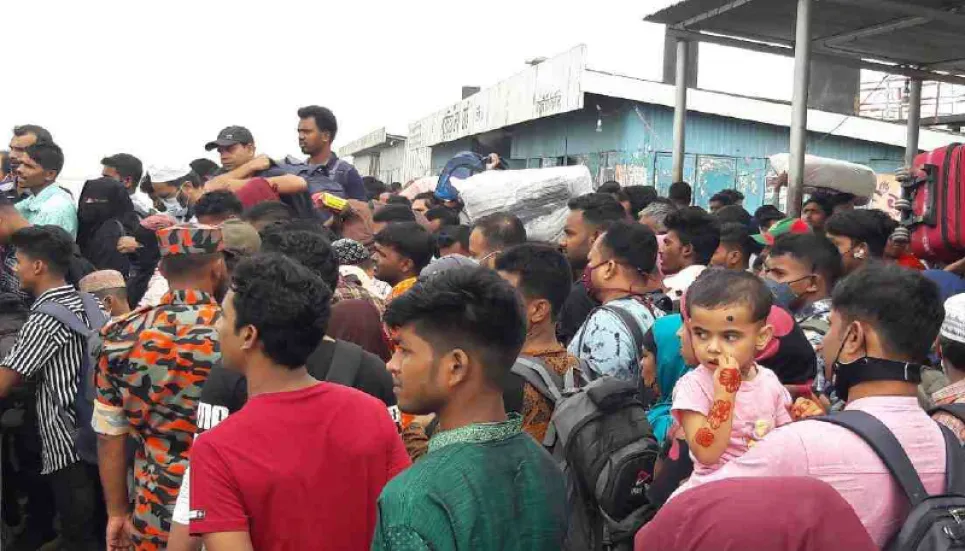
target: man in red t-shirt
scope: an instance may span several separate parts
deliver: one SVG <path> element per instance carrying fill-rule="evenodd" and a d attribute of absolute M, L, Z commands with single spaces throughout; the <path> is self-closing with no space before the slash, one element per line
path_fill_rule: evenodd
<path fill-rule="evenodd" d="M 224 367 L 240 370 L 246 377 L 249 397 L 245 407 L 196 440 L 191 457 L 190 533 L 201 536 L 208 551 L 285 550 L 305 549 L 368 550 L 375 527 L 377 498 L 388 481 L 410 464 L 396 427 L 382 402 L 352 388 L 317 381 L 308 374 L 304 363 L 323 336 L 332 293 L 317 274 L 279 254 L 263 254 L 241 262 L 234 271 L 232 287 L 223 302 L 224 315 L 219 326 Z"/>

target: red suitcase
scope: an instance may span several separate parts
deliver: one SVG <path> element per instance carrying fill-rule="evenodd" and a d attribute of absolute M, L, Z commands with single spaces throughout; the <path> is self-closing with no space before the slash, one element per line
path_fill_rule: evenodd
<path fill-rule="evenodd" d="M 912 250 L 920 259 L 949 263 L 965 256 L 965 145 L 953 144 L 917 156 L 914 161 L 915 174 L 912 179 L 903 183 L 905 190 L 904 195 L 910 203 L 911 211 L 903 214 L 903 225 L 910 231 Z"/>

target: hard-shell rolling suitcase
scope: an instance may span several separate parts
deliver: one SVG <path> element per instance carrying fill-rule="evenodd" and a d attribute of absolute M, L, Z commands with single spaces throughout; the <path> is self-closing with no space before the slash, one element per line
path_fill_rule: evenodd
<path fill-rule="evenodd" d="M 912 174 L 902 182 L 904 203 L 897 206 L 903 210 L 902 225 L 909 231 L 912 249 L 915 255 L 924 260 L 950 263 L 965 256 L 965 147 L 960 143 L 951 145 L 918 155 L 915 159 Z"/>

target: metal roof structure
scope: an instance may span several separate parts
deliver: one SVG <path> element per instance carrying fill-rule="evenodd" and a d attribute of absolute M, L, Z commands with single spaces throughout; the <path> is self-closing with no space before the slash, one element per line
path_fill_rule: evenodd
<path fill-rule="evenodd" d="M 791 161 L 789 173 L 788 203 L 790 214 L 798 214 L 801 208 L 808 113 L 807 106 L 811 59 L 818 58 L 832 63 L 909 76 L 911 80 L 905 162 L 910 165 L 918 150 L 922 80 L 929 80 L 965 84 L 965 0 L 658 0 L 644 20 L 664 24 L 677 41 L 676 96 L 674 160 L 674 178 L 682 176 L 685 144 L 684 125 L 687 108 L 688 43 L 700 41 L 795 57 L 791 134 Z"/>
<path fill-rule="evenodd" d="M 814 2 L 811 17 L 811 50 L 814 57 L 829 58 L 834 62 L 914 77 L 965 84 L 965 26 L 965 0 L 824 0 Z M 670 32 L 681 32 L 682 37 L 740 47 L 783 53 L 772 46 L 785 50 L 783 55 L 793 55 L 797 0 L 679 0 L 674 4 L 648 16 L 644 20 L 667 25 Z"/>

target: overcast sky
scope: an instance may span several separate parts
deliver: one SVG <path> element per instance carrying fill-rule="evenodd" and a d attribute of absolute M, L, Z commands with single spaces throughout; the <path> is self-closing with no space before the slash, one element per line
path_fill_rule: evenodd
<path fill-rule="evenodd" d="M 207 0 L 125 1 L 34 0 L 0 3 L 0 18 L 7 29 L 7 76 L 0 81 L 0 143 L 4 147 L 14 124 L 37 123 L 49 128 L 66 153 L 65 179 L 80 180 L 99 174 L 101 157 L 118 152 L 134 153 L 148 164 L 184 164 L 205 154 L 202 146 L 224 126 L 240 123 L 251 130 L 261 151 L 276 156 L 299 153 L 296 140 L 297 107 L 310 104 L 329 106 L 337 115 L 340 127 L 336 148 L 382 126 L 405 132 L 411 122 L 460 99 L 461 85 L 489 86 L 520 71 L 529 57 L 557 55 L 582 42 L 588 45 L 588 66 L 645 78 L 660 79 L 664 28 L 641 21 L 648 5 L 669 0 L 519 1 L 490 0 L 486 2 L 398 1 L 347 2 L 282 0 L 263 2 Z M 792 69 L 789 59 L 702 45 L 700 87 L 789 100 Z"/>

